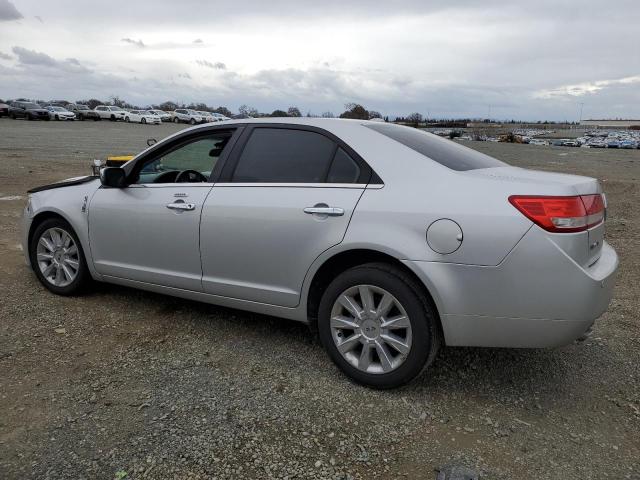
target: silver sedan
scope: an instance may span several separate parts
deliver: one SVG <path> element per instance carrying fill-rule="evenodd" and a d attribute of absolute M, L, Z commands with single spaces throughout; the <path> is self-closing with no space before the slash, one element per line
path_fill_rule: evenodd
<path fill-rule="evenodd" d="M 433 361 L 440 346 L 553 347 L 584 337 L 610 302 L 618 261 L 616 253 L 604 240 L 606 201 L 598 182 L 591 178 L 514 168 L 495 159 L 420 130 L 385 123 L 352 120 L 287 118 L 226 121 L 186 129 L 144 150 L 121 168 L 103 168 L 100 177 L 81 177 L 31 190 L 24 214 L 23 241 L 27 261 L 44 286 L 58 295 L 80 293 L 93 279 L 305 322 L 316 329 L 331 358 L 352 380 L 375 387 L 390 388 L 409 382 Z"/>

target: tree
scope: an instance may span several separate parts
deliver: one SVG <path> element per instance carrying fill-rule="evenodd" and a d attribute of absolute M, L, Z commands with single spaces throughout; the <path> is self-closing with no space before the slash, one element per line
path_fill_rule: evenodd
<path fill-rule="evenodd" d="M 106 102 L 96 99 L 91 99 L 87 100 L 79 100 L 75 103 L 86 105 L 91 109 L 93 109 L 97 106 L 104 104 Z"/>
<path fill-rule="evenodd" d="M 380 118 L 382 118 L 382 116 L 379 112 L 375 111 L 370 111 L 369 114 L 369 119 Z"/>
<path fill-rule="evenodd" d="M 300 117 L 302 116 L 300 110 L 299 111 L 298 107 L 292 106 L 290 107 L 289 107 L 287 112 L 289 117 Z"/>
<path fill-rule="evenodd" d="M 415 113 L 411 113 L 407 118 L 407 121 L 411 123 L 416 127 L 423 121 L 423 117 L 420 113 L 414 112 Z"/>
<path fill-rule="evenodd" d="M 230 117 L 233 115 L 231 111 L 226 107 L 222 106 L 219 106 L 219 107 L 213 110 L 213 112 L 221 114 L 225 116 Z"/>
<path fill-rule="evenodd" d="M 335 116 L 333 112 L 327 111 L 325 112 L 323 112 L 321 116 L 323 117 L 321 118 L 335 118 Z"/>
<path fill-rule="evenodd" d="M 247 104 L 242 104 L 238 109 L 240 116 L 247 117 L 256 117 L 260 114 L 256 108 L 245 105 Z"/>
<path fill-rule="evenodd" d="M 361 105 L 352 103 L 345 104 L 346 111 L 340 114 L 340 118 L 354 119 L 367 120 L 369 119 L 369 112 Z"/>
<path fill-rule="evenodd" d="M 289 115 L 284 111 L 279 109 L 275 109 L 270 115 L 272 117 L 288 117 Z"/>
<path fill-rule="evenodd" d="M 173 111 L 180 107 L 177 103 L 171 101 L 168 101 L 161 103 L 158 107 L 159 110 L 168 111 Z"/>

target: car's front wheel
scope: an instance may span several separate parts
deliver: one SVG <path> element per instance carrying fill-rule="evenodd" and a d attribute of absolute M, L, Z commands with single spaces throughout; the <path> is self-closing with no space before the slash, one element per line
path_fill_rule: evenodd
<path fill-rule="evenodd" d="M 29 248 L 29 254 L 32 267 L 41 283 L 52 292 L 61 295 L 73 295 L 81 292 L 91 280 L 81 244 L 71 226 L 61 218 L 52 218 L 44 221 L 36 227 Z"/>
<path fill-rule="evenodd" d="M 142 124 L 146 124 L 146 119 L 144 118 L 142 118 L 141 121 Z"/>
<path fill-rule="evenodd" d="M 193 118 L 191 118 L 189 122 L 191 125 L 195 125 L 196 124 L 196 120 Z"/>
<path fill-rule="evenodd" d="M 173 120 L 173 122 L 177 124 L 178 122 L 179 124 L 179 120 L 178 117 L 174 117 Z"/>
<path fill-rule="evenodd" d="M 437 314 L 418 284 L 403 271 L 387 264 L 373 263 L 351 268 L 335 278 L 327 288 L 321 300 L 318 318 L 318 328 L 321 341 L 332 359 L 342 371 L 357 382 L 375 388 L 392 388 L 408 383 L 422 372 L 434 359 L 440 343 Z"/>

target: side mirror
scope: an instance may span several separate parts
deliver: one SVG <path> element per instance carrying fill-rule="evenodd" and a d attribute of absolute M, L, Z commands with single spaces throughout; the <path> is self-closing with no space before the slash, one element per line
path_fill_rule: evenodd
<path fill-rule="evenodd" d="M 115 188 L 122 188 L 126 186 L 125 180 L 126 176 L 124 169 L 117 167 L 105 167 L 100 172 L 100 176 L 101 184 L 106 187 Z"/>

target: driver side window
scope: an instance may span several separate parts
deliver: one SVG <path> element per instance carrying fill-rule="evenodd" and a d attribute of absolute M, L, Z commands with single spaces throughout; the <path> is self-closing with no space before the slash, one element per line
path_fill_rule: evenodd
<path fill-rule="evenodd" d="M 147 161 L 137 175 L 136 184 L 190 182 L 188 183 L 203 182 L 208 182 L 210 175 L 222 153 L 232 134 L 227 132 L 201 137 L 188 143 L 179 146 Z"/>

